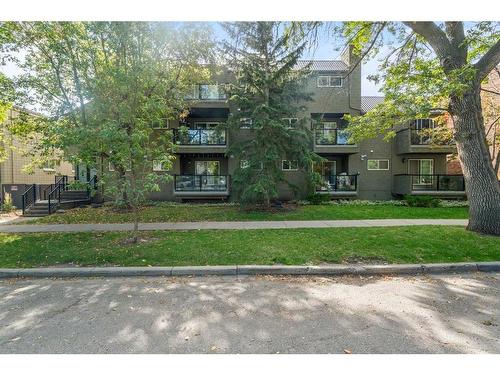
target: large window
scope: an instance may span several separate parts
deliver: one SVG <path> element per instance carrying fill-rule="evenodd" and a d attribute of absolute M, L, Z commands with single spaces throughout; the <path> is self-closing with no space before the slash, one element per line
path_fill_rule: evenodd
<path fill-rule="evenodd" d="M 342 87 L 342 77 L 340 76 L 336 76 L 330 75 L 328 76 L 319 76 L 317 80 L 317 86 L 320 87 Z"/>
<path fill-rule="evenodd" d="M 195 167 L 196 175 L 220 175 L 220 168 L 219 161 L 196 161 L 195 163 Z"/>
<path fill-rule="evenodd" d="M 387 159 L 368 159 L 367 162 L 367 169 L 370 170 L 389 170 L 389 160 Z"/>
<path fill-rule="evenodd" d="M 298 161 L 296 160 L 282 160 L 282 170 L 285 171 L 297 171 L 298 169 Z"/>

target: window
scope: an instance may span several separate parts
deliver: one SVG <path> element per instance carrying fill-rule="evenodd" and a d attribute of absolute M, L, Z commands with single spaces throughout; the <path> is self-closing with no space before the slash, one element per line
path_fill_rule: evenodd
<path fill-rule="evenodd" d="M 252 124 L 253 124 L 253 120 L 250 118 L 241 118 L 240 121 L 241 123 L 240 128 L 243 129 L 249 129 Z"/>
<path fill-rule="evenodd" d="M 340 76 L 319 76 L 317 80 L 317 86 L 320 87 L 342 87 L 342 77 Z"/>
<path fill-rule="evenodd" d="M 109 162 L 108 167 L 108 171 L 113 172 L 115 171 L 115 167 L 112 162 Z M 128 163 L 128 165 L 125 171 L 131 171 L 131 163 Z"/>
<path fill-rule="evenodd" d="M 51 160 L 45 162 L 42 168 L 44 172 L 53 172 L 55 171 L 56 163 L 55 161 Z"/>
<path fill-rule="evenodd" d="M 160 119 L 153 122 L 153 129 L 168 129 L 169 127 L 169 120 L 165 118 L 161 119 Z"/>
<path fill-rule="evenodd" d="M 241 160 L 240 163 L 240 168 L 243 169 L 250 167 L 250 164 L 248 160 Z M 259 162 L 259 168 L 253 168 L 256 170 L 262 170 L 263 168 L 263 163 L 261 162 Z"/>
<path fill-rule="evenodd" d="M 298 161 L 294 160 L 282 160 L 282 170 L 285 171 L 294 171 L 298 170 Z"/>
<path fill-rule="evenodd" d="M 154 160 L 153 163 L 153 171 L 165 171 L 167 170 L 166 165 L 166 163 L 159 160 Z"/>
<path fill-rule="evenodd" d="M 370 170 L 389 170 L 389 160 L 387 159 L 368 159 L 367 164 L 367 169 Z"/>
<path fill-rule="evenodd" d="M 195 169 L 196 175 L 220 175 L 220 170 L 219 161 L 196 161 L 195 164 Z"/>
<path fill-rule="evenodd" d="M 198 97 L 198 93 L 197 86 L 195 85 L 191 85 L 189 88 L 189 89 L 186 94 L 185 99 L 191 100 L 199 98 Z"/>
<path fill-rule="evenodd" d="M 294 128 L 298 122 L 298 118 L 282 118 L 282 122 L 283 120 L 287 128 Z"/>

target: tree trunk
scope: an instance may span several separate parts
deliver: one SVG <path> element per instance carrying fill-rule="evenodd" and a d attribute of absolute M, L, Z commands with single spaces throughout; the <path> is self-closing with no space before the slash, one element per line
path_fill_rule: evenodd
<path fill-rule="evenodd" d="M 469 222 L 467 229 L 473 231 L 486 234 L 500 235 L 500 190 L 498 181 L 492 165 L 486 140 L 481 104 L 479 84 L 472 88 L 462 96 L 451 98 L 450 107 L 454 122 L 455 134 L 459 159 L 463 170 L 469 204 Z"/>
<path fill-rule="evenodd" d="M 139 216 L 138 209 L 137 205 L 134 205 L 133 209 L 134 223 L 133 231 L 133 235 L 132 239 L 133 243 L 137 243 L 138 241 L 138 232 Z"/>

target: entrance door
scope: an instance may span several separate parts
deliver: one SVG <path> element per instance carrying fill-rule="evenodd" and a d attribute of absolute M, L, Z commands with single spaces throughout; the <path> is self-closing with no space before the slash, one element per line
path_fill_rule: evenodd
<path fill-rule="evenodd" d="M 321 175 L 325 182 L 326 186 L 321 187 L 322 190 L 330 189 L 331 186 L 335 185 L 336 171 L 336 161 L 327 161 L 323 162 L 314 164 L 314 171 Z"/>
<path fill-rule="evenodd" d="M 416 189 L 421 188 L 427 188 L 431 187 L 434 183 L 434 178 L 433 159 L 409 159 L 409 174 L 416 175 L 412 177 L 413 184 L 415 185 Z"/>

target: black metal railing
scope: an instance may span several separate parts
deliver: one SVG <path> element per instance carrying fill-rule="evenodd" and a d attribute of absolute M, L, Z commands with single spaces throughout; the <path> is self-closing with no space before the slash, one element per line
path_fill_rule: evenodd
<path fill-rule="evenodd" d="M 33 184 L 29 187 L 28 187 L 22 195 L 22 212 L 24 216 L 26 210 L 27 210 L 35 204 L 37 200 L 37 188 L 36 184 Z"/>
<path fill-rule="evenodd" d="M 322 176 L 323 181 L 323 185 L 317 187 L 317 191 L 338 191 L 353 192 L 357 191 L 357 183 L 358 175 L 328 175 L 326 176 Z"/>
<path fill-rule="evenodd" d="M 90 199 L 92 195 L 92 191 L 97 190 L 97 180 L 98 182 L 97 176 L 93 176 L 87 183 L 87 198 Z"/>
<path fill-rule="evenodd" d="M 346 129 L 315 129 L 315 145 L 353 145 L 354 143 L 349 141 L 349 134 Z"/>
<path fill-rule="evenodd" d="M 193 86 L 193 91 L 186 96 L 186 99 L 191 100 L 223 100 L 228 99 L 223 85 L 199 84 Z"/>
<path fill-rule="evenodd" d="M 399 174 L 398 176 L 410 176 L 411 191 L 465 191 L 465 183 L 463 175 L 435 174 Z"/>
<path fill-rule="evenodd" d="M 226 145 L 226 133 L 224 130 L 208 129 L 190 129 L 187 128 L 183 129 L 173 129 L 174 139 L 174 143 L 181 145 Z"/>
<path fill-rule="evenodd" d="M 61 192 L 67 190 L 68 184 L 67 182 L 69 177 L 65 176 L 60 176 L 59 180 L 56 178 L 54 186 L 48 193 L 47 197 L 48 203 L 47 202 L 48 211 L 49 216 L 60 203 L 61 201 Z"/>
<path fill-rule="evenodd" d="M 174 175 L 174 185 L 175 191 L 200 192 L 225 191 L 228 191 L 228 186 L 229 176 L 223 175 Z"/>

